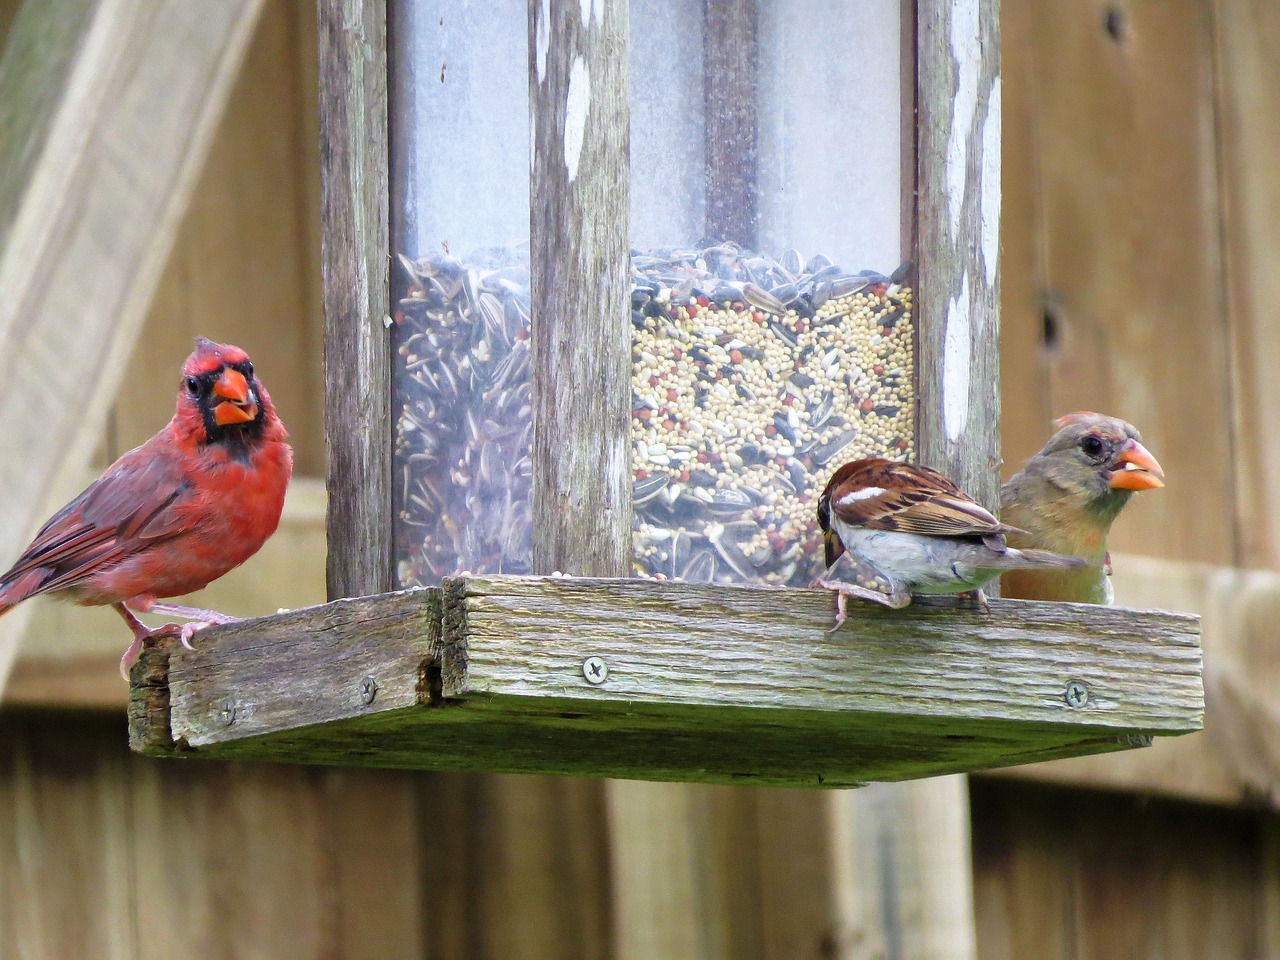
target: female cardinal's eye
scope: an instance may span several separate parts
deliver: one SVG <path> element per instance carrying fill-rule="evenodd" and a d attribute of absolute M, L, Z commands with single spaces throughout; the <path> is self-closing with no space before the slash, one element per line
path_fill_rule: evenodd
<path fill-rule="evenodd" d="M 1097 457 L 1102 451 L 1103 447 L 1103 443 L 1099 437 L 1092 435 L 1088 435 L 1083 440 L 1081 444 L 1082 449 L 1089 457 Z"/>
<path fill-rule="evenodd" d="M 197 379 L 193 377 L 187 377 L 184 382 L 187 391 L 192 394 L 196 394 L 199 386 Z"/>

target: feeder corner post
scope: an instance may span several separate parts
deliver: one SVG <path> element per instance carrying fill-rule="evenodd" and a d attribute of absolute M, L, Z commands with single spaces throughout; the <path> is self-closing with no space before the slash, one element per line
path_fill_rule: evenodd
<path fill-rule="evenodd" d="M 529 74 L 531 126 L 530 263 L 532 281 L 534 570 L 544 574 L 558 570 L 577 575 L 624 576 L 630 572 L 631 494 L 630 452 L 631 334 L 629 305 L 628 10 L 627 0 L 606 0 L 585 14 L 577 3 L 529 3 Z"/>
<path fill-rule="evenodd" d="M 948 0 L 919 0 L 917 5 L 918 187 L 917 225 L 918 287 L 918 384 L 917 449 L 919 462 L 949 474 L 960 486 L 989 508 L 998 506 L 1000 450 L 999 325 L 1000 107 L 999 0 L 959 3 Z"/>
<path fill-rule="evenodd" d="M 387 0 L 318 0 L 320 83 L 322 262 L 324 314 L 324 396 L 327 475 L 328 599 L 380 594 L 393 589 L 391 494 L 392 458 L 391 358 L 389 330 L 389 194 Z"/>

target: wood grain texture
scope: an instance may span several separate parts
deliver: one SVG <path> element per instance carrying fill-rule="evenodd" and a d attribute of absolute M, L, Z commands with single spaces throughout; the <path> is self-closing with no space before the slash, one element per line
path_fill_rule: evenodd
<path fill-rule="evenodd" d="M 392 587 L 391 525 L 391 414 L 390 337 L 383 320 L 389 316 L 389 234 L 386 0 L 319 0 L 322 249 L 325 326 L 324 383 L 328 489 L 329 599 L 382 593 Z"/>
<path fill-rule="evenodd" d="M 126 916 L 144 931 L 137 957 L 143 959 L 267 956 L 289 960 L 330 956 L 339 960 L 408 960 L 426 955 L 417 849 L 421 839 L 415 828 L 416 795 L 409 775 L 380 772 L 221 764 L 173 765 L 135 758 L 129 763 L 131 870 L 115 882 L 129 890 L 133 908 Z"/>
<path fill-rule="evenodd" d="M 964 776 L 951 776 L 897 784 L 873 784 L 864 789 L 833 794 L 832 805 L 837 824 L 832 833 L 833 841 L 844 844 L 833 851 L 836 861 L 858 866 L 857 872 L 842 871 L 836 891 L 836 901 L 845 906 L 841 926 L 872 951 L 868 954 L 852 950 L 851 956 L 874 955 L 877 947 L 888 955 L 941 960 L 969 960 L 975 956 L 974 903 L 971 875 L 968 783 Z"/>
<path fill-rule="evenodd" d="M 1045 327 L 1053 324 L 1057 308 L 1045 283 L 1048 235 L 1039 180 L 1039 126 L 1043 122 L 1036 97 L 1040 51 L 1033 43 L 1032 21 L 1034 4 L 1031 0 L 1003 0 L 1001 9 L 1002 104 L 1000 357 L 1001 397 L 1001 449 L 1006 462 L 1001 473 L 1007 478 L 1044 444 L 1051 432 L 1051 421 L 1069 410 L 1055 410 L 1050 399 L 1050 366 L 1060 344 L 1052 335 L 1046 338 Z"/>
<path fill-rule="evenodd" d="M 418 873 L 417 777 L 413 774 L 292 767 L 161 763 L 126 752 L 122 717 L 97 713 L 9 710 L 0 719 L 0 960 L 60 960 L 71 956 L 124 960 L 219 960 L 253 956 L 298 960 L 406 960 L 430 955 L 424 938 L 423 879 Z"/>
<path fill-rule="evenodd" d="M 101 0 L 72 8 L 31 2 L 13 24 L 0 68 L 0 98 L 5 146 L 0 211 L 0 383 L 0 410 L 7 424 L 0 450 L 0 473 L 10 506 L 0 517 L 0 554 L 8 563 L 42 519 L 76 493 L 63 484 L 86 466 L 110 409 L 108 402 L 83 403 L 84 397 L 109 398 L 114 394 L 258 14 L 262 0 L 221 0 L 196 6 L 181 1 Z M 0 680 L 6 675 L 24 614 L 20 611 L 0 628 Z"/>
<path fill-rule="evenodd" d="M 631 371 L 627 225 L 629 221 L 627 6 L 622 0 L 602 0 L 584 8 L 569 0 L 529 4 L 531 141 L 530 232 L 532 278 L 534 569 L 619 577 L 630 571 L 631 490 L 630 461 Z"/>
<path fill-rule="evenodd" d="M 1204 803 L 1280 806 L 1280 706 L 1275 691 L 1280 688 L 1280 658 L 1274 642 L 1274 625 L 1280 615 L 1280 574 L 1164 561 L 1140 556 L 1115 554 L 1113 560 L 1118 601 L 1132 606 L 1176 606 L 1201 615 L 1205 661 L 1206 726 L 1202 732 L 1174 741 L 1159 739 L 1151 750 L 1113 758 L 1082 758 L 1001 772 L 1009 775 L 1074 786 L 1172 796 Z"/>
<path fill-rule="evenodd" d="M 1233 417 L 1234 474 L 1240 565 L 1280 569 L 1280 513 L 1267 495 L 1272 477 L 1280 475 L 1280 435 L 1275 417 L 1280 407 L 1280 382 L 1269 374 L 1280 354 L 1280 338 L 1275 325 L 1275 309 L 1280 300 L 1280 220 L 1274 214 L 1280 202 L 1280 179 L 1268 158 L 1280 136 L 1280 7 L 1262 0 L 1217 0 L 1212 4 L 1216 121 L 1227 316 L 1230 324 L 1230 395 Z"/>
<path fill-rule="evenodd" d="M 761 821 L 760 791 L 716 785 L 610 781 L 609 786 L 609 817 L 615 909 L 615 947 L 618 960 L 642 960 L 653 957 L 705 958 L 709 960 L 759 960 L 775 956 L 796 956 L 797 941 L 790 941 L 786 954 L 773 953 L 766 939 L 766 916 L 791 915 L 800 899 L 798 889 L 769 888 L 762 875 L 771 864 L 796 862 L 801 851 L 765 851 L 756 845 L 757 828 Z"/>
<path fill-rule="evenodd" d="M 60 722 L 52 713 L 25 715 L 8 712 L 0 725 L 0 930 L 0 960 L 55 960 L 62 957 L 99 957 L 105 960 L 130 960 L 140 955 L 139 933 L 133 922 L 132 894 L 126 881 L 132 868 L 129 825 L 130 797 L 128 778 L 129 758 L 121 748 L 104 752 L 91 727 Z"/>
<path fill-rule="evenodd" d="M 1268 851 L 1265 837 L 1276 821 L 1272 815 L 1069 790 L 975 781 L 973 789 L 975 882 L 978 892 L 979 956 L 984 960 L 1013 960 L 1029 956 L 1051 958 L 1159 956 L 1171 960 L 1199 960 L 1206 957 L 1266 957 L 1274 955 L 1264 938 L 1270 922 L 1262 876 Z"/>
<path fill-rule="evenodd" d="M 439 590 L 423 589 L 374 598 L 350 599 L 270 617 L 278 648 L 270 655 L 275 667 L 252 682 L 239 664 L 264 655 L 263 634 L 248 621 L 228 626 L 228 634 L 216 644 L 201 644 L 197 651 L 184 651 L 188 656 L 171 656 L 167 679 L 170 698 L 186 705 L 172 715 L 171 732 L 175 742 L 199 743 L 217 735 L 218 728 L 235 728 L 240 736 L 333 721 L 412 706 L 430 700 L 432 683 L 430 655 L 440 630 Z"/>
<path fill-rule="evenodd" d="M 1246 437 L 1233 429 L 1234 391 L 1258 398 L 1257 411 L 1268 411 L 1265 376 L 1232 378 L 1228 297 L 1223 283 L 1223 232 L 1250 229 L 1222 218 L 1217 135 L 1224 129 L 1214 116 L 1213 4 L 1202 0 L 1140 0 L 1119 5 L 1101 0 L 1064 4 L 1009 0 L 1006 9 L 1010 50 L 1020 46 L 1020 69 L 1005 71 L 1012 105 L 1016 84 L 1028 109 L 1007 112 L 1009 124 L 1029 121 L 1032 130 L 1010 136 L 1009 199 L 1033 191 L 1019 209 L 1037 218 L 1028 223 L 1011 205 L 1003 245 L 1011 261 L 1033 286 L 1008 302 L 1001 326 L 1023 326 L 1004 354 L 1006 409 L 1015 413 L 1005 434 L 1006 473 L 1014 472 L 1049 439 L 1051 419 L 1076 409 L 1098 410 L 1134 422 L 1166 471 L 1170 484 L 1157 495 L 1136 498 L 1114 527 L 1111 550 L 1218 564 L 1240 562 L 1235 501 L 1241 489 L 1261 489 L 1235 475 L 1242 445 L 1257 445 L 1269 429 L 1254 419 L 1261 434 Z M 1057 344 L 1040 363 L 1025 348 L 1038 340 L 1046 303 L 1059 331 Z M 1252 109 L 1269 116 L 1256 127 L 1259 144 L 1270 143 L 1264 124 L 1275 122 L 1275 98 L 1260 91 Z M 1225 32 L 1246 31 L 1251 42 L 1264 40 L 1267 27 L 1242 18 Z M 1251 282 L 1265 292 L 1272 270 L 1254 261 Z M 1241 190 L 1258 190 L 1266 165 L 1253 169 Z M 1266 222 L 1265 192 L 1248 202 Z M 1240 79 L 1251 69 L 1249 52 L 1241 49 Z M 1241 363 L 1245 364 L 1253 335 L 1245 330 Z M 1253 339 L 1260 363 L 1264 341 Z M 1217 512 L 1202 509 L 1205 502 L 1222 505 Z M 1173 57 L 1182 65 L 1175 73 L 1167 68 Z M 1252 247 L 1266 258 L 1272 247 Z M 1112 11 L 1115 37 L 1106 29 Z"/>
<path fill-rule="evenodd" d="M 138 750 L 372 765 L 583 773 L 640 778 L 829 785 L 904 778 L 1034 759 L 1124 746 L 1128 737 L 1199 729 L 1202 709 L 1197 621 L 1183 614 L 1006 601 L 988 616 L 941 603 L 917 604 L 905 612 L 857 611 L 839 634 L 827 635 L 829 598 L 819 592 L 590 579 L 495 577 L 453 578 L 445 582 L 439 699 L 433 665 L 423 665 L 422 651 L 430 642 L 428 591 L 373 597 L 207 630 L 199 651 L 174 650 L 168 664 L 171 748 L 153 718 L 135 725 L 133 744 Z M 374 659 L 401 666 L 366 706 L 352 690 Z M 1070 678 L 1087 681 L 1091 695 L 1084 709 L 1068 708 L 1062 694 Z M 135 714 L 150 719 L 163 710 L 140 682 L 135 685 Z M 609 678 L 598 686 L 584 680 L 583 661 L 597 655 L 608 665 Z M 148 675 L 161 651 L 147 651 L 135 679 Z M 234 722 L 226 723 L 226 697 L 237 707 Z M 533 725 L 540 737 L 514 734 Z"/>
<path fill-rule="evenodd" d="M 998 498 L 999 428 L 999 313 L 1000 116 L 999 3 L 995 0 L 961 3 L 950 0 L 924 0 L 917 4 L 918 138 L 918 217 L 917 383 L 918 387 L 917 446 L 919 462 L 948 472 L 961 487 L 987 506 L 994 506 Z"/>

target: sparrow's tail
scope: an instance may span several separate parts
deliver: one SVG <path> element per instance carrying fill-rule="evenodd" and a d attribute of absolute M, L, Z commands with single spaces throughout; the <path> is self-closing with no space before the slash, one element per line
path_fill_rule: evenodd
<path fill-rule="evenodd" d="M 1088 561 L 1079 557 L 1059 554 L 1048 551 L 1032 549 L 1017 550 L 1011 548 L 995 558 L 995 562 L 989 564 L 990 568 L 1007 570 L 1031 568 L 1055 568 L 1078 569 L 1088 565 Z"/>

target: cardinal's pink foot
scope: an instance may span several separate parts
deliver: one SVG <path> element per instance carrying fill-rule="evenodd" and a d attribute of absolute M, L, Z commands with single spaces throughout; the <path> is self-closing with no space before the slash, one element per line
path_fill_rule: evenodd
<path fill-rule="evenodd" d="M 152 601 L 135 600 L 130 602 L 140 611 L 167 614 L 189 618 L 193 621 L 184 624 L 168 623 L 153 629 L 146 626 L 122 603 L 113 604 L 113 608 L 124 618 L 134 635 L 134 640 L 121 659 L 120 667 L 122 676 L 128 681 L 129 670 L 139 657 L 143 645 L 147 640 L 167 636 L 175 636 L 185 648 L 194 649 L 190 639 L 199 631 L 209 626 L 237 622 L 237 618 L 214 611 Z"/>
<path fill-rule="evenodd" d="M 190 641 L 194 634 L 209 626 L 238 622 L 239 618 L 223 614 L 217 611 L 155 601 L 141 601 L 136 598 L 132 601 L 133 607 L 141 612 L 149 612 L 177 616 L 193 621 L 178 627 L 169 624 L 163 629 L 172 626 L 182 645 L 188 649 L 194 649 Z"/>
<path fill-rule="evenodd" d="M 112 606 L 125 620 L 134 635 L 134 639 L 120 660 L 120 673 L 127 682 L 132 665 L 137 662 L 144 644 L 148 640 L 164 636 L 178 636 L 184 628 L 179 625 L 170 623 L 154 629 L 149 628 L 128 610 L 122 602 Z"/>

